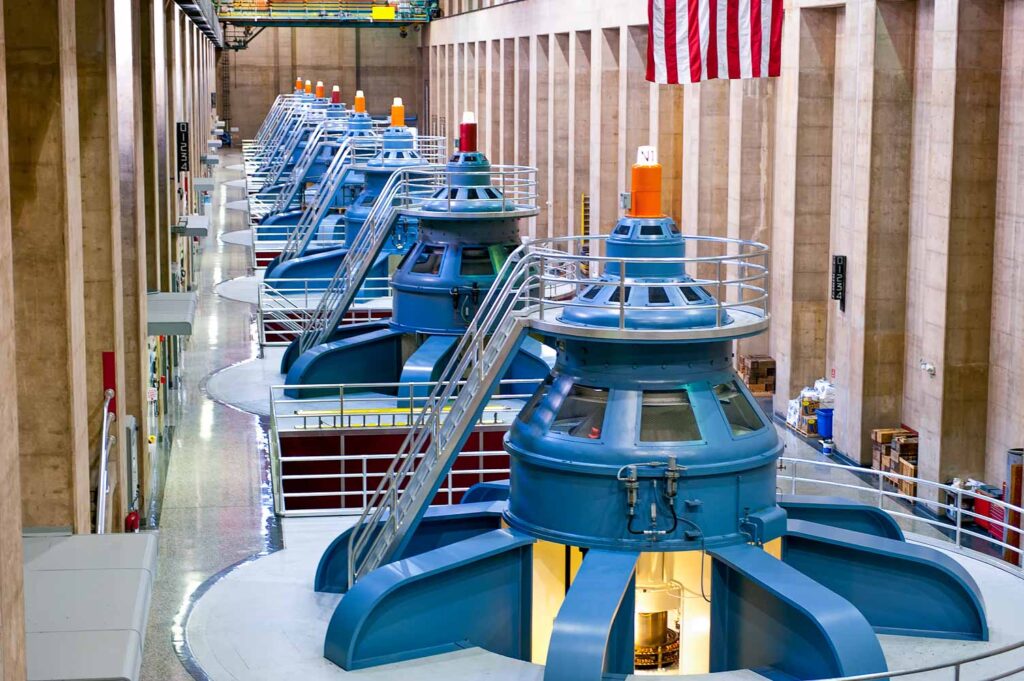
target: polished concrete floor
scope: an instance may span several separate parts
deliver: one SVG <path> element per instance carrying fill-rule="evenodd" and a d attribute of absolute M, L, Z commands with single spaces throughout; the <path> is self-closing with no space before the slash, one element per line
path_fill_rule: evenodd
<path fill-rule="evenodd" d="M 218 234 L 246 227 L 244 213 L 224 210 L 225 203 L 242 197 L 242 191 L 218 183 L 212 205 L 211 233 L 204 241 L 201 262 L 198 311 L 194 331 L 184 353 L 182 379 L 173 409 L 174 441 L 170 449 L 165 492 L 159 514 L 160 546 L 157 581 L 153 597 L 141 679 L 149 681 L 188 681 L 193 678 L 182 665 L 174 649 L 176 637 L 180 636 L 179 618 L 195 589 L 213 574 L 252 555 L 268 551 L 277 540 L 277 526 L 269 506 L 269 485 L 265 463 L 266 439 L 257 417 L 222 405 L 204 396 L 205 377 L 218 369 L 256 355 L 251 326 L 252 305 L 220 298 L 213 290 L 217 282 L 248 274 L 249 250 L 243 246 L 220 242 Z M 219 181 L 239 179 L 240 172 L 220 169 L 214 174 Z M 226 149 L 221 156 L 229 164 L 237 162 L 241 156 Z"/>

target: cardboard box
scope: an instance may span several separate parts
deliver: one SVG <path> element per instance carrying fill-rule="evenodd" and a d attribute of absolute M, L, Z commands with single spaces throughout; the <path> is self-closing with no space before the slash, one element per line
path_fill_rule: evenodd
<path fill-rule="evenodd" d="M 919 440 L 917 436 L 905 435 L 899 435 L 893 437 L 890 445 L 892 449 L 894 457 L 898 458 L 899 460 L 914 464 L 917 462 Z"/>
<path fill-rule="evenodd" d="M 820 402 L 815 399 L 803 398 L 800 400 L 801 414 L 808 417 L 815 416 L 816 418 L 816 411 L 820 406 Z"/>
<path fill-rule="evenodd" d="M 889 444 L 894 436 L 908 435 L 912 435 L 911 432 L 901 428 L 881 428 L 872 430 L 871 438 L 874 443 L 885 444 Z"/>

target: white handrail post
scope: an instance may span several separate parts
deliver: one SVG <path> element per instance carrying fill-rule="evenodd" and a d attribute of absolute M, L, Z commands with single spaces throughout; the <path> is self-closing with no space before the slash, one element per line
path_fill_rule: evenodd
<path fill-rule="evenodd" d="M 958 489 L 956 499 L 956 526 L 955 543 L 958 548 L 961 548 L 962 530 L 962 517 L 963 491 Z"/>
<path fill-rule="evenodd" d="M 96 534 L 105 534 L 108 476 L 108 469 L 110 449 L 115 437 L 109 433 L 110 425 L 116 415 L 108 409 L 115 395 L 114 389 L 107 388 L 104 393 L 104 400 L 102 412 L 102 423 L 100 445 L 99 477 L 96 501 L 97 508 L 96 517 Z"/>

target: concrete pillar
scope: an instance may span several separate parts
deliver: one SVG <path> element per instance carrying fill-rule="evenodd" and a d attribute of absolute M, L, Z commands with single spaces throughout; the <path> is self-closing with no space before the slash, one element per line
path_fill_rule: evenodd
<path fill-rule="evenodd" d="M 981 0 L 969 3 L 939 0 L 933 4 L 931 65 L 924 237 L 920 244 L 924 275 L 915 292 L 924 306 L 908 323 L 909 346 L 920 350 L 919 355 L 907 354 L 904 394 L 904 422 L 920 431 L 919 476 L 940 481 L 956 476 L 983 476 L 988 401 L 993 249 L 995 214 L 1004 3 L 1000 0 Z M 921 369 L 921 362 L 935 366 L 934 376 Z"/>
<path fill-rule="evenodd" d="M 846 8 L 837 93 L 831 253 L 847 256 L 846 311 L 833 302 L 828 303 L 828 371 L 837 386 L 834 438 L 838 449 L 854 460 L 871 465 L 871 429 L 899 423 L 903 377 L 907 257 L 909 219 L 915 5 L 906 3 L 861 1 Z"/>
<path fill-rule="evenodd" d="M 767 244 L 771 244 L 771 202 L 774 131 L 775 79 L 732 81 L 729 86 L 728 192 L 726 223 L 727 236 L 734 239 L 751 240 Z M 767 354 L 769 350 L 768 334 L 763 334 L 738 341 L 734 344 L 736 357 L 746 354 Z"/>
<path fill-rule="evenodd" d="M 540 211 L 536 221 L 535 237 L 548 238 L 554 236 L 554 219 L 553 215 L 554 199 L 554 148 L 555 130 L 553 117 L 554 99 L 554 52 L 558 50 L 554 35 L 547 34 L 535 36 L 533 42 L 532 72 L 533 76 L 531 84 L 532 96 L 535 106 L 529 111 L 533 121 L 533 133 L 531 137 L 534 149 L 531 155 L 531 161 L 538 169 L 538 184 L 540 195 Z"/>
<path fill-rule="evenodd" d="M 549 223 L 550 235 L 555 237 L 568 236 L 569 214 L 572 204 L 567 201 L 571 194 L 567 188 L 572 184 L 570 147 L 572 143 L 570 135 L 570 123 L 574 108 L 573 96 L 566 98 L 560 93 L 572 92 L 570 81 L 571 66 L 570 61 L 573 50 L 572 36 L 567 32 L 552 35 L 550 55 L 551 74 L 549 84 L 549 137 L 550 141 L 549 164 L 549 177 L 551 209 Z"/>
<path fill-rule="evenodd" d="M 513 100 L 514 150 L 514 164 L 525 165 L 530 162 L 531 130 L 530 122 L 531 118 L 530 112 L 534 100 L 530 98 L 530 85 L 533 78 L 531 63 L 531 38 L 527 37 L 515 38 L 515 70 Z"/>
<path fill-rule="evenodd" d="M 831 217 L 832 140 L 836 45 L 837 10 L 790 8 L 786 14 L 783 35 L 782 73 L 776 86 L 778 94 L 773 197 L 771 284 L 773 319 L 770 330 L 770 344 L 778 366 L 774 411 L 785 413 L 788 400 L 825 371 L 825 358 L 829 265 L 829 228 Z"/>
<path fill-rule="evenodd" d="M 144 150 L 143 157 L 146 239 L 147 289 L 151 291 L 168 290 L 167 244 L 163 227 L 165 223 L 168 197 L 166 169 L 167 146 L 166 108 L 166 61 L 164 43 L 164 16 L 162 4 L 153 0 L 140 0 L 140 47 L 142 131 L 141 143 Z"/>
<path fill-rule="evenodd" d="M 647 30 L 646 26 L 630 26 L 622 28 L 622 34 L 620 38 L 623 42 L 622 53 L 620 60 L 620 143 L 621 149 L 619 157 L 620 192 L 628 190 L 628 171 L 636 156 L 637 147 L 657 143 L 651 137 L 651 122 L 652 116 L 651 85 L 646 80 Z"/>
<path fill-rule="evenodd" d="M 725 237 L 727 232 L 728 182 L 729 174 L 729 116 L 730 82 L 723 80 L 714 80 L 684 87 L 682 126 L 682 216 L 681 229 L 684 234 L 703 236 Z M 688 256 L 716 256 L 724 254 L 720 248 L 707 243 L 699 243 L 696 249 L 689 248 Z M 697 269 L 702 277 L 716 277 L 717 273 L 712 266 Z"/>
<path fill-rule="evenodd" d="M 85 347 L 89 442 L 92 451 L 98 451 L 102 445 L 100 439 L 105 413 L 102 409 L 105 387 L 115 389 L 115 444 L 109 465 L 111 499 L 111 513 L 107 516 L 115 529 L 122 524 L 114 520 L 125 516 L 127 501 L 125 483 L 127 476 L 124 441 L 119 431 L 125 424 L 125 383 L 123 291 L 121 240 L 119 134 L 113 0 L 80 0 L 75 3 L 79 126 L 81 163 L 83 259 L 85 306 Z M 111 356 L 113 380 L 106 373 L 106 354 Z"/>
<path fill-rule="evenodd" d="M 659 160 L 663 170 L 662 210 L 677 222 L 683 230 L 687 230 L 682 213 L 683 205 L 682 188 L 683 170 L 682 166 L 683 138 L 684 124 L 683 120 L 684 94 L 687 88 L 674 85 L 659 85 L 652 91 L 651 104 L 655 112 L 656 129 L 651 129 L 659 152 Z"/>
<path fill-rule="evenodd" d="M 148 405 L 146 399 L 149 365 L 147 344 L 146 273 L 146 188 L 144 170 L 144 143 L 142 71 L 142 26 L 146 19 L 138 3 L 133 3 L 129 12 L 115 12 L 118 89 L 117 87 L 119 129 L 121 242 L 124 331 L 124 389 L 117 399 L 125 413 L 136 418 L 138 434 L 136 451 L 138 466 L 138 508 L 144 508 L 148 495 L 148 448 L 144 439 L 148 429 Z M 131 508 L 136 490 L 127 489 L 128 504 Z"/>
<path fill-rule="evenodd" d="M 57 527 L 85 533 L 90 530 L 89 472 L 90 468 L 88 402 L 86 375 L 85 319 L 77 82 L 76 77 L 74 4 L 55 0 L 42 0 L 31 3 L 4 3 L 7 71 L 7 106 L 9 130 L 15 326 L 17 340 L 19 436 L 23 523 L 27 527 Z"/>
<path fill-rule="evenodd" d="M 9 436 L 0 440 L 0 681 L 19 681 L 25 678 L 24 605 L 23 589 L 22 518 L 18 438 Z M 0 253 L 6 262 L 0 269 L 0 384 L 7 387 L 0 395 L 0 429 L 7 434 L 17 433 L 18 419 L 15 310 L 13 268 L 8 258 L 13 251 L 11 228 L 11 208 L 7 112 L 7 106 L 0 106 Z M 0 0 L 0 101 L 7 102 L 5 53 L 6 47 L 3 13 L 5 3 Z"/>
<path fill-rule="evenodd" d="M 592 109 L 592 94 L 591 90 L 592 36 L 591 31 L 575 31 L 570 36 L 569 69 L 569 95 L 566 112 L 559 112 L 559 116 L 566 116 L 568 149 L 568 179 L 566 195 L 566 211 L 564 220 L 565 236 L 580 235 L 580 214 L 582 193 L 591 194 L 592 188 L 589 181 L 590 169 L 591 146 L 595 141 L 592 122 L 599 125 L 599 118 L 595 120 Z"/>
<path fill-rule="evenodd" d="M 503 164 L 513 165 L 517 164 L 515 149 L 515 133 L 516 129 L 514 117 L 516 67 L 515 60 L 515 41 L 511 39 L 501 40 L 499 82 L 500 105 L 500 152 L 499 156 Z"/>
<path fill-rule="evenodd" d="M 590 219 L 589 234 L 609 234 L 618 217 L 618 205 L 620 150 L 620 120 L 625 117 L 620 113 L 620 54 L 621 48 L 620 29 L 614 28 L 594 32 L 593 60 L 591 74 L 591 118 L 599 123 L 590 126 L 592 133 L 590 144 L 592 151 L 589 169 Z"/>
<path fill-rule="evenodd" d="M 1000 144 L 998 167 L 994 250 L 991 334 L 987 438 L 987 460 L 985 480 L 997 485 L 1005 480 L 1005 450 L 1024 444 L 1024 413 L 1018 387 L 1024 383 L 1024 278 L 1021 274 L 1021 265 L 1024 261 L 1024 121 L 1024 1 L 1012 0 L 1005 3 L 999 136 Z"/>

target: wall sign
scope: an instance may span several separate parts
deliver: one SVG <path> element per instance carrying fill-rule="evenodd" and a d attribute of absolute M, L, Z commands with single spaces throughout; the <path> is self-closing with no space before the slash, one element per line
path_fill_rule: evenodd
<path fill-rule="evenodd" d="M 845 311 L 846 285 L 846 273 L 847 257 L 844 255 L 833 255 L 832 262 L 831 299 L 839 301 L 839 307 L 841 311 Z"/>
<path fill-rule="evenodd" d="M 176 127 L 177 172 L 190 172 L 189 140 L 189 122 L 177 122 Z"/>

